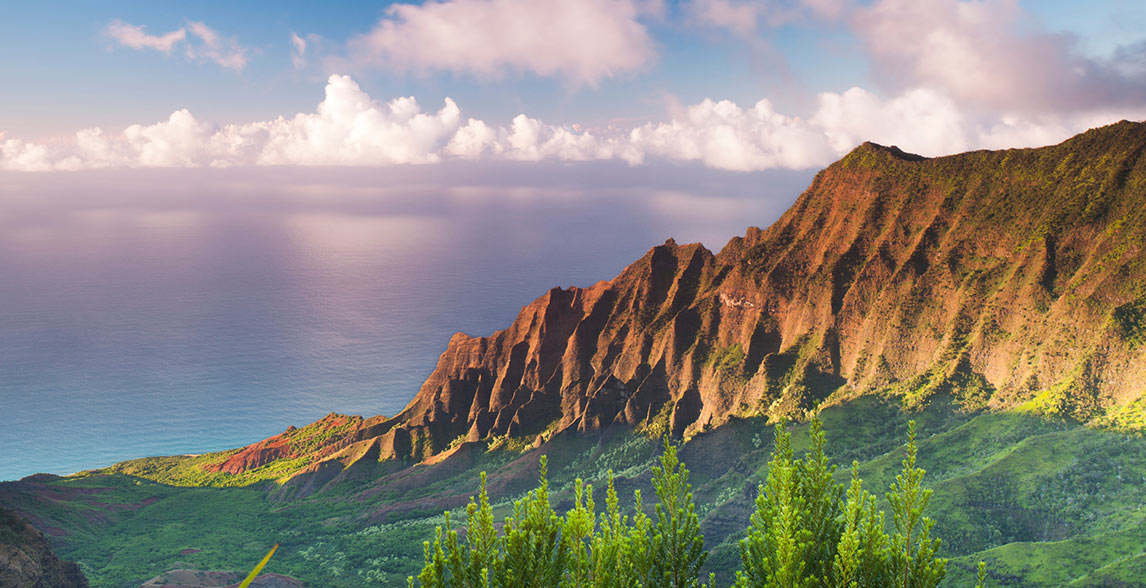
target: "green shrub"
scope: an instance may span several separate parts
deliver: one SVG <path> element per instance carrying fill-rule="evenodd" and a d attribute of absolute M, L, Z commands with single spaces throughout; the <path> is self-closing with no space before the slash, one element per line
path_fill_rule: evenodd
<path fill-rule="evenodd" d="M 714 580 L 701 584 L 700 571 L 707 557 L 687 470 L 678 458 L 677 448 L 666 439 L 662 456 L 652 468 L 652 481 L 657 497 L 655 522 L 644 513 L 639 490 L 635 494 L 632 515 L 622 513 L 610 471 L 604 513 L 596 514 L 591 485 L 575 480 L 573 507 L 560 517 L 550 504 L 546 457 L 542 457 L 539 487 L 516 502 L 500 533 L 495 526 L 483 472 L 477 496 L 468 503 L 464 542 L 452 525 L 448 513 L 433 542 L 424 542 L 424 566 L 417 578 L 409 578 L 410 588 L 638 588 L 708 588 Z M 742 570 L 736 574 L 735 588 L 935 588 L 945 576 L 947 561 L 938 557 L 940 540 L 929 536 L 934 522 L 924 514 L 932 492 L 922 486 L 924 471 L 916 465 L 915 424 L 911 422 L 901 471 L 885 496 L 891 508 L 894 534 L 888 535 L 875 497 L 865 490 L 854 461 L 849 489 L 833 481 L 834 466 L 827 460 L 825 435 L 818 420 L 811 421 L 809 452 L 800 459 L 794 458 L 790 434 L 779 424 L 766 482 L 761 485 L 746 537 L 740 543 Z M 980 566 L 980 588 L 987 572 Z"/>

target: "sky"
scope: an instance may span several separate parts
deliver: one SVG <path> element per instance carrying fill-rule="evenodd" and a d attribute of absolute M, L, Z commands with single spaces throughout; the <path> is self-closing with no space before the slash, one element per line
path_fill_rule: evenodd
<path fill-rule="evenodd" d="M 555 0 L 444 0 L 423 2 L 5 2 L 0 36 L 0 169 L 51 174 L 95 168 L 432 165 L 450 161 L 619 161 L 635 167 L 682 162 L 738 172 L 821 168 L 867 139 L 933 157 L 978 148 L 1026 147 L 1055 143 L 1093 126 L 1146 118 L 1146 3 L 1134 0 Z"/>

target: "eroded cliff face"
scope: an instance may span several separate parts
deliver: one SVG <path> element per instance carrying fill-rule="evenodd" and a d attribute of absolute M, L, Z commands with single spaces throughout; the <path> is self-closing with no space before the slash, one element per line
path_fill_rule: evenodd
<path fill-rule="evenodd" d="M 20 519 L 11 511 L 0 508 L 0 586 L 7 588 L 87 588 L 89 584 L 81 571 L 75 563 L 60 561 L 54 553 L 45 537 L 30 525 Z"/>
<path fill-rule="evenodd" d="M 524 308 L 510 327 L 483 338 L 455 334 L 435 369 L 408 407 L 395 417 L 367 419 L 338 444 L 338 453 L 308 468 L 307 486 L 338 479 L 355 463 L 427 459 L 459 443 L 506 437 L 542 440 L 555 432 L 597 430 L 610 424 L 651 425 L 681 437 L 739 415 L 800 416 L 822 404 L 866 393 L 900 394 L 910 406 L 947 393 L 969 408 L 1032 410 L 1117 426 L 1140 427 L 1146 414 L 1146 164 L 1146 124 L 1125 122 L 1085 133 L 1057 146 L 1035 149 L 978 152 L 928 159 L 867 143 L 820 173 L 792 207 L 767 230 L 751 229 L 714 254 L 699 245 L 659 245 L 612 280 L 585 288 L 553 289 Z"/>
<path fill-rule="evenodd" d="M 678 245 L 670 240 L 624 270 L 617 278 L 583 289 L 553 290 L 523 309 L 511 327 L 484 338 L 457 334 L 410 406 L 385 424 L 409 436 L 412 455 L 422 458 L 442 450 L 457 437 L 473 441 L 495 436 L 531 436 L 562 429 L 592 430 L 613 423 L 636 425 L 665 417 L 673 435 L 686 434 L 738 414 L 798 415 L 833 396 L 895 391 L 916 404 L 938 393 L 951 393 L 969 407 L 1026 408 L 1112 422 L 1139 410 L 1146 383 L 1144 303 L 1146 290 L 1146 166 L 1146 125 L 1121 122 L 1050 148 L 971 153 L 931 160 L 868 143 L 821 173 L 791 209 L 768 230 L 751 229 L 714 255 L 699 245 Z"/>

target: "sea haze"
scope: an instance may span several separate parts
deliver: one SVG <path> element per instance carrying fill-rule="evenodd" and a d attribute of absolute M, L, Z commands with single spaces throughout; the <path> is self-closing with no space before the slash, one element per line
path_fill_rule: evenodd
<path fill-rule="evenodd" d="M 131 170 L 48 175 L 0 173 L 0 481 L 39 472 L 64 474 L 141 456 L 211 451 L 240 446 L 335 412 L 368 415 L 397 413 L 412 398 L 454 331 L 483 336 L 509 324 L 522 306 L 554 286 L 586 286 L 612 277 L 652 246 L 670 237 L 718 248 L 750 225 L 767 226 L 811 180 L 811 172 L 726 173 L 685 166 L 634 170 L 617 163 L 490 165 L 452 163 L 376 170 L 312 169 Z"/>

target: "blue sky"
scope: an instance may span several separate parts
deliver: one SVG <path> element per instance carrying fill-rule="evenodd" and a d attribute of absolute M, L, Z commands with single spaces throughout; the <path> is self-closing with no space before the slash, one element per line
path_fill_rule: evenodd
<path fill-rule="evenodd" d="M 1056 141 L 1097 124 L 1146 117 L 1146 5 L 1131 1 L 903 0 L 448 0 L 430 3 L 207 2 L 192 4 L 137 2 L 7 3 L 1 23 L 0 169 L 51 170 L 107 167 L 241 165 L 386 165 L 480 158 L 540 160 L 622 159 L 636 166 L 654 160 L 696 161 L 721 169 L 811 168 L 825 164 L 864 139 L 898 144 L 910 151 L 936 155 L 968 149 L 1035 145 Z M 393 101 L 412 96 L 418 106 Z"/>

